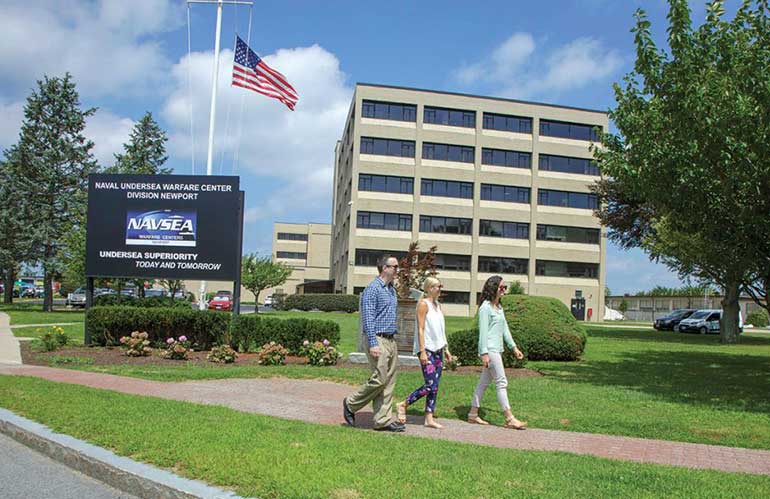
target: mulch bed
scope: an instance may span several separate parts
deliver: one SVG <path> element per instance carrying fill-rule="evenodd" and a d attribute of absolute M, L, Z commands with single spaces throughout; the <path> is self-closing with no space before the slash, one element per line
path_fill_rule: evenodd
<path fill-rule="evenodd" d="M 76 346 L 64 347 L 52 352 L 43 352 L 33 351 L 29 342 L 21 342 L 21 353 L 23 364 L 48 366 L 53 357 L 75 357 L 92 360 L 91 365 L 99 366 L 110 365 L 152 365 L 169 366 L 180 365 L 186 362 L 195 365 L 210 367 L 215 366 L 224 367 L 240 365 L 257 365 L 257 353 L 239 353 L 235 362 L 230 364 L 216 364 L 206 360 L 209 351 L 191 352 L 187 361 L 180 361 L 164 359 L 159 356 L 160 350 L 156 350 L 148 357 L 129 357 L 124 354 L 124 350 L 120 347 L 92 347 Z M 505 374 L 510 378 L 537 377 L 543 375 L 538 372 L 527 368 L 515 369 L 508 368 Z M 481 366 L 461 366 L 453 373 L 462 374 L 481 373 Z M 304 365 L 308 362 L 305 357 L 286 356 L 286 365 Z M 337 365 L 329 368 L 366 368 L 363 364 L 352 363 L 345 360 L 340 360 Z M 400 366 L 399 371 L 420 371 L 418 366 Z"/>

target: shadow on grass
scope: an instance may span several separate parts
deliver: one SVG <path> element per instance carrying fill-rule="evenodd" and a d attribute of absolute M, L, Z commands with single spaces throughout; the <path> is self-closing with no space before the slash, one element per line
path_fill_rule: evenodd
<path fill-rule="evenodd" d="M 675 352 L 659 351 L 628 352 L 611 361 L 596 360 L 569 364 L 552 365 L 544 368 L 545 372 L 567 383 L 588 384 L 620 387 L 649 394 L 668 402 L 707 406 L 719 409 L 770 413 L 770 360 L 768 356 L 697 351 Z M 633 341 L 643 341 L 633 337 Z"/>
<path fill-rule="evenodd" d="M 693 345 L 700 345 L 723 346 L 719 341 L 719 334 L 714 334 L 704 335 L 683 333 L 651 331 L 625 330 L 615 330 L 603 328 L 592 328 L 588 327 L 589 339 L 589 346 L 591 337 L 612 339 L 612 340 L 662 343 L 671 343 Z M 754 336 L 744 334 L 739 337 L 739 345 L 747 345 L 770 346 L 770 334 L 766 337 Z"/>

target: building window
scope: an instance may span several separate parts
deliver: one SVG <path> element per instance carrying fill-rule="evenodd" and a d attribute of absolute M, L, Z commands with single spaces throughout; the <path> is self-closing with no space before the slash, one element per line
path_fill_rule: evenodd
<path fill-rule="evenodd" d="M 281 240 L 304 241 L 308 241 L 308 236 L 307 234 L 279 232 L 277 235 L 277 239 Z"/>
<path fill-rule="evenodd" d="M 373 101 L 364 100 L 362 104 L 362 117 L 389 120 L 412 122 L 416 122 L 416 105 L 405 104 Z"/>
<path fill-rule="evenodd" d="M 524 187 L 489 184 L 481 184 L 481 200 L 521 203 L 530 203 L 530 188 Z"/>
<path fill-rule="evenodd" d="M 519 239 L 529 239 L 529 223 L 480 220 L 479 236 L 496 237 Z"/>
<path fill-rule="evenodd" d="M 276 258 L 295 259 L 306 259 L 308 253 L 304 252 L 298 252 L 280 251 L 276 251 Z"/>
<path fill-rule="evenodd" d="M 371 266 L 376 267 L 380 258 L 386 255 L 390 255 L 400 260 L 402 258 L 406 256 L 406 252 L 391 251 L 387 250 L 367 249 L 355 249 L 355 266 Z"/>
<path fill-rule="evenodd" d="M 479 256 L 478 259 L 478 272 L 512 274 L 528 274 L 528 259 L 501 257 Z"/>
<path fill-rule="evenodd" d="M 592 278 L 598 278 L 599 264 L 593 263 L 536 260 L 536 275 L 544 276 L 563 277 Z"/>
<path fill-rule="evenodd" d="M 554 137 L 590 141 L 598 141 L 602 128 L 598 126 L 557 121 L 540 119 L 540 135 Z"/>
<path fill-rule="evenodd" d="M 359 295 L 364 292 L 365 287 L 357 286 L 353 288 L 353 294 L 355 295 Z"/>
<path fill-rule="evenodd" d="M 387 230 L 412 231 L 412 216 L 409 214 L 387 213 L 377 212 L 359 211 L 357 214 L 357 228 L 363 228 Z"/>
<path fill-rule="evenodd" d="M 526 152 L 513 151 L 487 148 L 482 148 L 482 165 L 489 165 L 520 168 L 531 168 L 531 154 Z"/>
<path fill-rule="evenodd" d="M 464 271 L 471 271 L 471 257 L 467 255 L 436 254 L 434 262 L 437 269 L 441 270 Z"/>
<path fill-rule="evenodd" d="M 469 304 L 469 292 L 453 291 L 446 291 L 442 290 L 439 299 L 440 302 L 446 304 Z"/>
<path fill-rule="evenodd" d="M 415 141 L 366 137 L 361 137 L 361 148 L 360 152 L 363 154 L 369 154 L 390 156 L 415 158 Z"/>
<path fill-rule="evenodd" d="M 483 115 L 483 128 L 487 129 L 512 132 L 531 134 L 532 132 L 532 118 L 496 114 L 484 112 Z"/>
<path fill-rule="evenodd" d="M 538 192 L 538 205 L 555 206 L 585 209 L 597 209 L 597 196 L 593 194 L 541 189 Z"/>
<path fill-rule="evenodd" d="M 543 154 L 539 154 L 539 170 L 550 171 L 598 176 L 600 174 L 598 166 L 595 162 L 589 159 Z"/>
<path fill-rule="evenodd" d="M 359 191 L 365 191 L 382 192 L 406 194 L 413 194 L 413 178 L 409 177 L 391 176 L 368 174 L 361 173 L 359 176 L 359 182 L 358 187 Z"/>
<path fill-rule="evenodd" d="M 424 123 L 463 127 L 470 128 L 475 128 L 475 119 L 476 115 L 475 111 L 458 110 L 452 109 L 432 107 L 425 106 L 424 111 Z"/>
<path fill-rule="evenodd" d="M 588 244 L 600 244 L 600 230 L 592 228 L 573 227 L 537 224 L 537 240 L 548 241 L 553 241 Z"/>
<path fill-rule="evenodd" d="M 468 235 L 472 235 L 472 219 L 466 218 L 461 218 L 438 216 L 420 215 L 420 232 L 431 233 L 442 233 Z"/>
<path fill-rule="evenodd" d="M 469 182 L 452 181 L 432 179 L 421 179 L 421 194 L 427 196 L 438 196 L 460 198 L 473 199 L 473 183 Z"/>
<path fill-rule="evenodd" d="M 474 158 L 475 154 L 474 147 L 470 146 L 465 146 L 431 143 L 426 143 L 423 143 L 423 159 L 428 159 L 470 163 L 474 163 Z"/>

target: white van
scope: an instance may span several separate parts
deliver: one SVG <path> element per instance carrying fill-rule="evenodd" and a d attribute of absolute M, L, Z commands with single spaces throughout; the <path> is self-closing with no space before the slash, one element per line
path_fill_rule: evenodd
<path fill-rule="evenodd" d="M 722 314 L 722 310 L 718 309 L 703 309 L 697 311 L 679 323 L 679 332 L 696 332 L 701 334 L 716 333 L 720 333 L 720 321 Z M 739 332 L 743 332 L 743 321 L 741 312 L 739 310 Z"/>

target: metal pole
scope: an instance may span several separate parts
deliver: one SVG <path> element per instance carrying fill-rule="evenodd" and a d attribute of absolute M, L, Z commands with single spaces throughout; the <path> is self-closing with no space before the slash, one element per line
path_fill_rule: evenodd
<path fill-rule="evenodd" d="M 217 15 L 215 41 L 214 58 L 212 81 L 212 88 L 209 129 L 208 144 L 207 165 L 206 176 L 212 175 L 214 131 L 216 110 L 217 85 L 221 32 L 222 10 L 223 0 L 217 0 Z M 199 310 L 205 310 L 206 281 L 202 280 L 200 285 L 199 294 Z"/>
<path fill-rule="evenodd" d="M 88 310 L 93 306 L 94 284 L 94 277 L 87 277 L 86 297 L 86 301 L 85 308 L 86 309 L 84 325 L 84 344 L 87 346 L 91 346 L 91 341 L 90 334 L 88 324 Z"/>
<path fill-rule="evenodd" d="M 240 191 L 239 196 L 239 207 L 238 218 L 239 224 L 237 252 L 236 260 L 237 270 L 236 279 L 234 283 L 233 298 L 233 308 L 232 312 L 234 317 L 240 316 L 241 283 L 242 254 L 243 232 L 244 202 L 245 195 L 244 191 Z M 258 302 L 254 304 L 258 308 Z"/>

